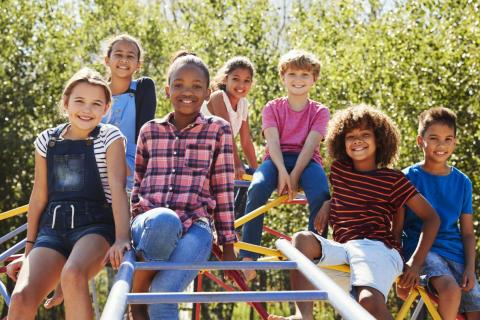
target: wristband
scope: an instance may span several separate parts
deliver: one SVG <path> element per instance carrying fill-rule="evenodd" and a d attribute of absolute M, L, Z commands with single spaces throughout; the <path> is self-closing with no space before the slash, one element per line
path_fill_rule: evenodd
<path fill-rule="evenodd" d="M 35 244 L 35 241 L 27 240 L 26 239 L 26 243 Z"/>

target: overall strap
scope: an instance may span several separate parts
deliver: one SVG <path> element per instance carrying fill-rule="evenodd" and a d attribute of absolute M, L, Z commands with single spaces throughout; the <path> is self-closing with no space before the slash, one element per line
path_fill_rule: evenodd
<path fill-rule="evenodd" d="M 49 149 L 50 148 L 54 147 L 57 140 L 59 140 L 61 134 L 69 124 L 70 123 L 66 123 L 60 125 L 55 128 L 53 133 L 50 137 L 48 144 Z"/>

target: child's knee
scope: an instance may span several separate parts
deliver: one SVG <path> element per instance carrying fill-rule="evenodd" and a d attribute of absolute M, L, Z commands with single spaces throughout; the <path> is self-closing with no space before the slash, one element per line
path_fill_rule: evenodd
<path fill-rule="evenodd" d="M 460 301 L 461 297 L 462 291 L 460 287 L 454 278 L 449 276 L 442 276 L 440 277 L 435 277 L 431 279 L 431 281 L 440 299 L 445 298 L 454 301 Z"/>
<path fill-rule="evenodd" d="M 67 263 L 64 267 L 61 274 L 61 285 L 63 290 L 79 285 L 83 283 L 88 283 L 88 276 L 87 271 L 80 267 L 74 264 L 69 264 Z"/>
<path fill-rule="evenodd" d="M 292 238 L 292 242 L 293 246 L 301 252 L 307 257 L 312 260 L 312 259 L 317 258 L 321 255 L 321 246 L 319 242 L 316 238 L 311 232 L 307 231 L 302 231 L 294 234 Z"/>
<path fill-rule="evenodd" d="M 385 298 L 383 294 L 379 291 L 373 288 L 369 287 L 356 287 L 358 295 L 358 301 L 362 307 L 363 307 L 368 311 L 373 314 L 379 314 L 386 307 Z"/>
<path fill-rule="evenodd" d="M 31 313 L 33 314 L 30 317 L 34 315 L 40 301 L 37 299 L 25 288 L 24 290 L 14 291 L 11 297 L 9 309 L 9 314 L 8 319 L 21 319 L 28 318 Z"/>

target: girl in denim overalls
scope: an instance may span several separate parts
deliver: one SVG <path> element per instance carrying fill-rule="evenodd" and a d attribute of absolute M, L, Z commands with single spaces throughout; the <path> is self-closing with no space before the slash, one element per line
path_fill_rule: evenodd
<path fill-rule="evenodd" d="M 116 127 L 99 123 L 111 104 L 111 94 L 108 84 L 97 72 L 89 69 L 82 69 L 69 80 L 63 92 L 62 108 L 68 115 L 69 123 L 45 130 L 35 140 L 35 180 L 29 204 L 27 237 L 25 255 L 9 265 L 8 274 L 15 279 L 17 271 L 21 268 L 11 300 L 8 319 L 34 319 L 37 308 L 50 291 L 60 282 L 64 297 L 66 318 L 91 319 L 93 315 L 88 289 L 88 282 L 109 260 L 115 269 L 119 266 L 125 250 L 130 248 L 129 229 L 130 214 L 125 190 L 126 172 L 124 141 L 123 136 Z"/>
<path fill-rule="evenodd" d="M 112 107 L 102 120 L 102 122 L 112 124 L 119 128 L 126 139 L 126 157 L 129 173 L 127 176 L 127 190 L 130 191 L 133 185 L 133 176 L 135 157 L 136 143 L 141 126 L 148 121 L 154 118 L 156 106 L 155 86 L 153 80 L 147 77 L 143 77 L 134 80 L 133 75 L 140 68 L 143 56 L 143 50 L 138 40 L 133 37 L 126 34 L 122 34 L 111 39 L 108 43 L 105 58 L 105 65 L 107 66 L 110 77 L 110 81 L 109 85 L 113 95 L 113 100 Z"/>

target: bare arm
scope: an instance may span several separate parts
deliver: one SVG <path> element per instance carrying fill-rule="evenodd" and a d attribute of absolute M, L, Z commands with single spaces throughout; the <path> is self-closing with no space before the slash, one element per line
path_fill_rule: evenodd
<path fill-rule="evenodd" d="M 34 183 L 29 202 L 29 206 L 27 218 L 28 227 L 27 228 L 27 241 L 35 241 L 38 233 L 40 218 L 48 201 L 47 170 L 47 160 L 40 155 L 37 150 L 35 152 L 35 166 Z M 34 245 L 31 243 L 26 243 L 25 255 L 28 255 Z"/>
<path fill-rule="evenodd" d="M 115 225 L 115 242 L 114 244 L 107 254 L 106 258 L 110 260 L 113 268 L 117 268 L 122 261 L 124 251 L 130 249 L 130 228 L 129 224 L 130 220 L 130 213 L 127 195 L 125 190 L 126 178 L 126 171 L 125 150 L 122 138 L 118 139 L 111 143 L 107 150 L 106 154 L 107 170 L 108 180 L 112 196 L 112 207 Z"/>
<path fill-rule="evenodd" d="M 436 212 L 425 198 L 420 194 L 416 194 L 405 203 L 423 222 L 422 232 L 419 239 L 418 245 L 409 261 L 407 263 L 407 268 L 400 279 L 399 286 L 404 287 L 411 287 L 417 284 L 418 280 L 418 275 L 426 257 L 435 239 L 440 224 L 440 220 Z"/>
<path fill-rule="evenodd" d="M 393 218 L 393 222 L 392 229 L 394 240 L 400 243 L 401 241 L 405 217 L 405 207 L 401 206 L 397 211 Z"/>
<path fill-rule="evenodd" d="M 291 200 L 293 197 L 290 178 L 285 166 L 280 146 L 280 141 L 278 129 L 275 127 L 271 127 L 264 130 L 264 133 L 269 151 L 270 157 L 273 162 L 277 168 L 278 172 L 278 185 L 277 187 L 279 195 L 286 193 L 288 193 Z"/>
<path fill-rule="evenodd" d="M 250 167 L 256 169 L 258 166 L 255 149 L 253 143 L 250 131 L 249 123 L 247 117 L 247 120 L 243 121 L 240 130 L 239 134 L 243 152 Z"/>
<path fill-rule="evenodd" d="M 290 175 L 292 184 L 292 188 L 295 193 L 298 188 L 298 182 L 303 171 L 308 164 L 311 160 L 315 150 L 320 144 L 323 138 L 319 132 L 314 131 L 310 131 L 299 155 L 296 162 L 295 166 Z"/>
<path fill-rule="evenodd" d="M 221 91 L 217 91 L 213 93 L 207 105 L 208 108 L 211 114 L 218 116 L 229 122 L 231 126 L 231 123 L 227 109 L 223 100 L 223 95 Z M 234 138 L 233 145 L 233 155 L 234 159 L 235 175 L 237 179 L 241 179 L 241 177 L 244 173 L 244 168 L 238 153 L 237 147 Z"/>
<path fill-rule="evenodd" d="M 464 247 L 465 267 L 464 273 L 462 281 L 462 287 L 465 291 L 469 291 L 473 288 L 475 279 L 475 258 L 476 254 L 475 247 L 476 240 L 475 237 L 473 223 L 473 218 L 472 214 L 461 214 L 460 219 L 460 229 L 463 243 Z"/>

